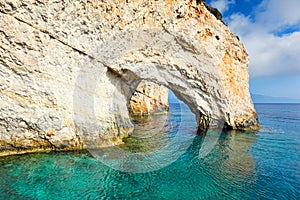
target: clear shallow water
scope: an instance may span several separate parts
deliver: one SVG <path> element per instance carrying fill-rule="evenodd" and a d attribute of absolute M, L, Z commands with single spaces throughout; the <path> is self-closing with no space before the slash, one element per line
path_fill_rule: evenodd
<path fill-rule="evenodd" d="M 193 136 L 192 144 L 185 151 L 175 162 L 161 169 L 145 173 L 128 173 L 115 170 L 106 166 L 92 157 L 89 152 L 76 152 L 42 153 L 5 157 L 0 158 L 0 199 L 300 199 L 300 104 L 257 104 L 256 108 L 263 128 L 258 133 L 233 131 L 226 133 L 222 133 L 214 148 L 206 157 L 199 159 L 199 150 L 203 142 L 203 138 L 194 135 L 193 120 L 181 123 L 189 123 L 190 132 L 188 137 Z M 172 130 L 176 129 L 176 117 L 172 116 L 168 119 L 159 120 L 165 124 L 166 129 L 158 129 L 158 133 L 162 130 L 169 131 L 168 135 L 159 134 L 153 137 L 153 141 L 141 136 L 129 139 L 121 148 L 133 152 L 138 151 L 147 152 L 159 147 L 172 138 Z M 178 115 L 175 108 L 174 115 Z"/>

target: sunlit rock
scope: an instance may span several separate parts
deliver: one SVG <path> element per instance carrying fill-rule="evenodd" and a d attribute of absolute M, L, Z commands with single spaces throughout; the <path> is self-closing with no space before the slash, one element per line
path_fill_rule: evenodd
<path fill-rule="evenodd" d="M 259 124 L 255 110 L 249 94 L 248 78 L 248 56 L 244 47 L 235 35 L 202 4 L 197 5 L 196 1 L 172 0 L 146 1 L 32 1 L 3 0 L 0 4 L 0 122 L 0 150 L 11 152 L 34 151 L 48 149 L 68 149 L 105 146 L 119 144 L 123 138 L 132 132 L 133 127 L 129 117 L 129 102 L 138 84 L 144 79 L 171 89 L 177 97 L 187 104 L 195 115 L 199 126 L 203 128 L 224 125 L 229 128 L 236 129 L 256 128 Z"/>
<path fill-rule="evenodd" d="M 151 82 L 147 81 L 141 81 L 139 85 L 137 87 L 135 91 L 130 100 L 130 106 L 129 110 L 131 114 L 136 115 L 162 114 L 167 112 L 169 108 L 168 101 L 168 88 L 167 88 L 162 85 L 155 84 Z"/>

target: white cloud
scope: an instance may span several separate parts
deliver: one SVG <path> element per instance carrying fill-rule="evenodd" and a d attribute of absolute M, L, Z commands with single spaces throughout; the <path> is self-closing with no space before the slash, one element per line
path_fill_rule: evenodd
<path fill-rule="evenodd" d="M 253 18 L 237 13 L 232 15 L 226 20 L 231 30 L 239 36 L 247 49 L 250 57 L 250 64 L 249 69 L 251 77 L 266 76 L 284 74 L 300 74 L 300 31 L 295 31 L 291 33 L 281 34 L 277 34 L 284 32 L 286 28 L 296 28 L 300 27 L 300 1 L 298 0 L 281 1 L 277 0 L 264 0 L 257 9 Z"/>
<path fill-rule="evenodd" d="M 244 38 L 247 45 L 248 50 L 250 57 L 250 68 L 249 68 L 251 76 L 259 76 L 276 75 L 285 73 L 287 74 L 296 73 L 300 73 L 300 59 L 299 55 L 300 51 L 300 46 L 297 44 L 300 44 L 300 32 L 296 32 L 291 34 L 280 37 L 269 34 L 260 35 L 258 36 L 255 34 L 248 35 Z"/>
<path fill-rule="evenodd" d="M 290 0 L 286 1 L 280 0 L 264 0 L 259 6 L 256 12 L 256 21 L 265 26 L 269 29 L 273 31 L 279 28 L 285 28 L 291 26 L 298 26 L 299 28 L 300 16 L 300 11 L 299 13 L 300 5 L 300 1 L 298 0 Z"/>
<path fill-rule="evenodd" d="M 226 12 L 229 8 L 230 5 L 235 3 L 235 0 L 212 0 L 210 4 L 211 6 L 216 8 L 222 13 Z"/>

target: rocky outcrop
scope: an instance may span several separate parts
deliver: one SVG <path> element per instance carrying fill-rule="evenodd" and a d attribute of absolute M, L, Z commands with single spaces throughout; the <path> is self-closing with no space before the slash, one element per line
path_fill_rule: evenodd
<path fill-rule="evenodd" d="M 155 84 L 151 82 L 144 80 L 140 82 L 130 100 L 130 106 L 129 110 L 131 114 L 135 115 L 139 115 L 160 114 L 165 113 L 169 110 L 168 99 L 168 88 L 167 88 L 162 85 Z"/>
<path fill-rule="evenodd" d="M 216 126 L 221 124 L 233 129 L 256 128 L 258 124 L 256 113 L 250 97 L 248 85 L 248 56 L 243 46 L 238 39 L 226 26 L 207 10 L 204 4 L 197 5 L 196 1 L 170 0 L 148 1 L 85 1 L 56 1 L 2 0 L 0 5 L 0 146 L 2 152 L 34 151 L 48 149 L 67 149 L 104 146 L 117 144 L 132 131 L 133 127 L 130 121 L 128 107 L 130 99 L 140 81 L 146 80 L 169 87 L 176 96 L 186 103 L 195 114 L 199 127 Z"/>

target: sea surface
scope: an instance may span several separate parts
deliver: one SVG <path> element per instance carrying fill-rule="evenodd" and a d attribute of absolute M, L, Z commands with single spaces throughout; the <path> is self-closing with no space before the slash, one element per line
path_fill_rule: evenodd
<path fill-rule="evenodd" d="M 131 155 L 147 155 L 138 162 L 128 159 L 124 161 L 113 150 L 100 154 L 91 151 L 36 153 L 24 155 L 0 157 L 0 199 L 157 199 L 296 199 L 300 199 L 300 104 L 255 104 L 261 124 L 261 128 L 258 132 L 244 131 L 235 131 L 214 133 L 200 136 L 196 135 L 196 129 L 195 117 L 186 106 L 180 103 L 171 103 L 170 113 L 166 116 L 136 117 L 132 119 L 136 127 L 133 136 L 126 139 L 118 149 Z M 146 156 L 155 154 L 159 154 L 156 158 Z M 211 141 L 211 146 L 206 145 Z"/>

